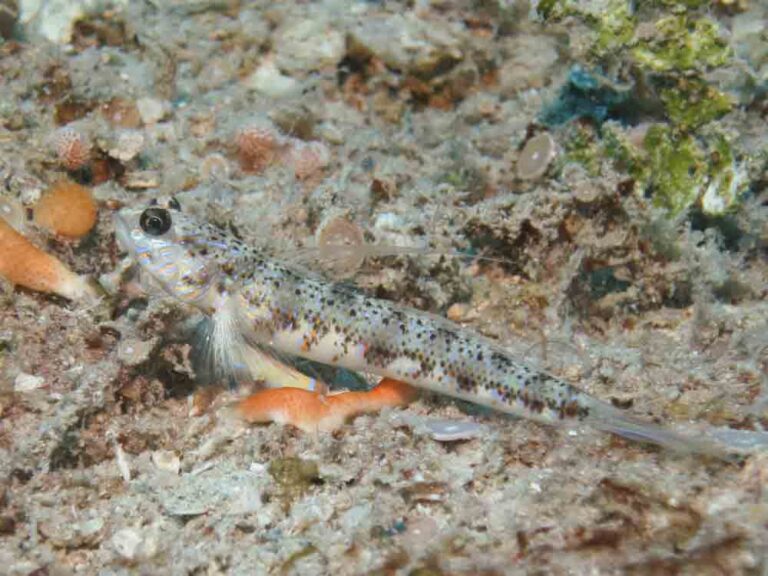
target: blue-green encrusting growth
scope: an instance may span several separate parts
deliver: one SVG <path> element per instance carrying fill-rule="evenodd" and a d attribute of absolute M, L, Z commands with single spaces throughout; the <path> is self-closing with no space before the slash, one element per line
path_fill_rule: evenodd
<path fill-rule="evenodd" d="M 588 70 L 577 64 L 570 69 L 568 77 L 557 98 L 543 107 L 539 116 L 540 121 L 549 126 L 556 126 L 578 118 L 586 118 L 599 125 L 608 119 L 616 119 L 629 124 L 636 118 L 638 110 L 642 108 L 634 97 L 631 85 L 619 85 L 595 71 Z"/>

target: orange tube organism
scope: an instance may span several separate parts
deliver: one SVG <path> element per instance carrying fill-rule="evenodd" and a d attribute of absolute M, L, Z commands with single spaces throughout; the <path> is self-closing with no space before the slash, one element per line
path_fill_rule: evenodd
<path fill-rule="evenodd" d="M 304 431 L 332 431 L 351 418 L 360 414 L 374 412 L 386 407 L 404 406 L 414 399 L 417 393 L 415 389 L 409 385 L 395 380 L 384 378 L 375 388 L 366 392 L 341 392 L 327 395 L 298 388 L 276 388 L 263 390 L 244 399 L 236 405 L 236 413 L 249 423 L 262 423 L 273 422 L 292 425 Z"/>
<path fill-rule="evenodd" d="M 55 257 L 42 251 L 11 227 L 4 219 L 0 217 L 0 275 L 12 283 L 32 290 L 57 294 L 66 298 L 74 300 L 93 295 L 93 291 L 83 278 L 74 273 Z"/>

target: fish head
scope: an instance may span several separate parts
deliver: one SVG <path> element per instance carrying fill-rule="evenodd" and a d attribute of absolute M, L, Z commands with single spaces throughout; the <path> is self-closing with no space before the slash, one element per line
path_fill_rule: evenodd
<path fill-rule="evenodd" d="M 191 304 L 203 306 L 211 295 L 211 290 L 220 276 L 220 264 L 229 245 L 225 234 L 220 230 L 208 224 L 200 222 L 182 212 L 178 201 L 172 197 L 152 201 L 148 206 L 137 208 L 126 207 L 118 211 L 114 217 L 117 242 L 151 279 L 170 295 L 180 300 Z"/>

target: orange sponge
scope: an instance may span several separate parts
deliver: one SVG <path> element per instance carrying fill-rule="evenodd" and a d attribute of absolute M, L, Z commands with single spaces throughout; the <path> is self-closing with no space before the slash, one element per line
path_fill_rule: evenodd
<path fill-rule="evenodd" d="M 34 211 L 35 222 L 42 227 L 56 234 L 66 238 L 75 239 L 82 237 L 92 229 L 96 222 L 97 216 L 97 206 L 88 188 L 66 180 L 57 183 L 50 187 L 37 204 Z"/>
<path fill-rule="evenodd" d="M 56 258 L 40 250 L 10 226 L 4 219 L 0 218 L 0 275 L 12 283 L 37 291 L 52 293 L 71 299 L 77 299 L 94 295 L 93 291 L 82 277 L 75 274 Z"/>

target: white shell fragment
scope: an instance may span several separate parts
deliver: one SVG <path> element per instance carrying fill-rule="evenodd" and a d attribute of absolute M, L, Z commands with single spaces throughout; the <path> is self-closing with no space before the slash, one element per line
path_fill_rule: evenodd
<path fill-rule="evenodd" d="M 113 536 L 111 542 L 117 553 L 123 558 L 130 561 L 136 559 L 139 548 L 143 541 L 142 537 L 137 530 L 130 528 L 125 528 L 116 532 Z"/>
<path fill-rule="evenodd" d="M 14 391 L 19 392 L 30 392 L 40 388 L 44 385 L 45 381 L 44 378 L 26 373 L 19 373 L 14 380 Z"/>
<path fill-rule="evenodd" d="M 137 156 L 143 149 L 145 140 L 143 134 L 137 131 L 124 131 L 119 134 L 113 146 L 108 150 L 108 155 L 122 162 L 128 162 Z"/>
<path fill-rule="evenodd" d="M 475 422 L 467 421 L 443 420 L 426 420 L 424 424 L 430 435 L 435 440 L 441 442 L 450 442 L 468 440 L 481 436 L 483 432 L 483 427 Z"/>
<path fill-rule="evenodd" d="M 247 88 L 269 97 L 276 98 L 287 97 L 296 93 L 300 90 L 301 85 L 299 81 L 289 76 L 283 75 L 272 60 L 267 59 L 257 68 L 245 82 Z"/>
<path fill-rule="evenodd" d="M 164 450 L 160 450 L 152 452 L 151 457 L 153 463 L 157 469 L 169 472 L 178 476 L 181 466 L 180 458 L 172 451 Z"/>
<path fill-rule="evenodd" d="M 290 74 L 305 73 L 325 67 L 335 67 L 345 54 L 345 35 L 333 28 L 333 24 L 322 18 L 308 18 L 301 20 L 291 20 L 276 32 L 276 66 Z"/>
<path fill-rule="evenodd" d="M 155 124 L 164 118 L 167 112 L 168 106 L 166 103 L 160 100 L 153 98 L 144 97 L 137 100 L 136 104 L 143 123 L 147 125 Z"/>
<path fill-rule="evenodd" d="M 4 219 L 8 224 L 18 232 L 22 232 L 25 224 L 25 212 L 23 206 L 16 199 L 8 197 L 0 196 L 0 219 Z"/>
<path fill-rule="evenodd" d="M 112 535 L 111 542 L 112 547 L 118 556 L 122 559 L 129 562 L 144 561 L 148 560 L 155 556 L 159 551 L 159 536 L 165 527 L 158 523 L 154 523 L 149 526 L 144 526 L 140 528 L 128 527 L 118 530 Z"/>
<path fill-rule="evenodd" d="M 127 366 L 136 366 L 146 361 L 159 342 L 159 338 L 155 337 L 149 340 L 143 341 L 136 339 L 127 339 L 119 344 L 117 353 L 118 361 Z"/>

